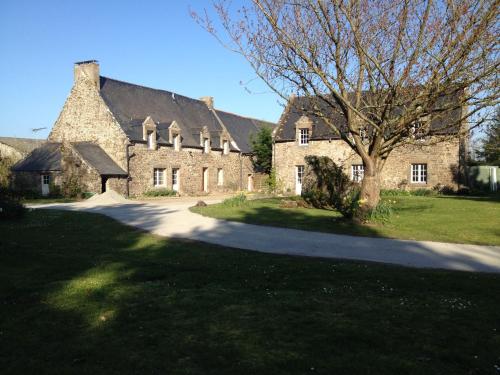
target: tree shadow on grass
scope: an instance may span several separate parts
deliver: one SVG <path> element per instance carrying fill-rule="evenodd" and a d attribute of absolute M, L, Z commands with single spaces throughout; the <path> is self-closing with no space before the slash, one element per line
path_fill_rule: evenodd
<path fill-rule="evenodd" d="M 490 369 L 495 356 L 495 337 L 491 328 L 497 324 L 495 298 L 500 292 L 499 276 L 423 270 L 351 262 L 270 255 L 229 249 L 192 241 L 163 239 L 133 230 L 99 214 L 35 211 L 19 224 L 1 226 L 1 339 L 0 365 L 5 373 L 106 373 L 233 374 L 376 373 L 379 368 L 383 374 L 452 372 L 457 374 Z M 129 207 L 139 218 L 148 213 L 147 225 L 165 215 L 165 210 L 150 211 L 138 205 Z M 200 229 L 200 235 L 215 237 L 240 230 L 237 223 L 223 223 L 209 234 Z"/>

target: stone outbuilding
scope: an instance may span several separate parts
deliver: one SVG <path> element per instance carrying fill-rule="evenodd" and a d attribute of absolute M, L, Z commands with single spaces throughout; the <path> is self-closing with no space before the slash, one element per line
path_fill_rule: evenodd
<path fill-rule="evenodd" d="M 52 129 L 46 145 L 35 151 L 13 168 L 16 186 L 24 188 L 31 183 L 38 181 L 33 187 L 47 194 L 47 186 L 61 184 L 68 180 L 77 181 L 83 191 L 98 193 L 110 188 L 124 195 L 139 195 L 152 190 L 164 188 L 190 195 L 253 189 L 255 174 L 251 160 L 250 136 L 265 126 L 274 128 L 274 124 L 215 109 L 213 97 L 203 97 L 198 100 L 186 97 L 172 92 L 145 87 L 101 76 L 98 63 L 92 60 L 76 63 L 74 67 L 74 84 L 61 112 Z M 51 162 L 43 163 L 44 154 Z"/>

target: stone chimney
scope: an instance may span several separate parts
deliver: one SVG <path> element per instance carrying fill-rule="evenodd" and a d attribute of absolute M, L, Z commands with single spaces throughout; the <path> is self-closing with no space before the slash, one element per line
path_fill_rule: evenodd
<path fill-rule="evenodd" d="M 204 102 L 210 110 L 213 110 L 214 108 L 214 98 L 210 96 L 205 96 L 207 97 L 201 97 L 200 100 Z"/>
<path fill-rule="evenodd" d="M 97 60 L 90 60 L 88 61 L 76 62 L 74 66 L 74 80 L 75 82 L 82 77 L 86 77 L 89 80 L 94 83 L 97 89 L 101 88 L 100 87 L 100 80 L 99 65 Z"/>

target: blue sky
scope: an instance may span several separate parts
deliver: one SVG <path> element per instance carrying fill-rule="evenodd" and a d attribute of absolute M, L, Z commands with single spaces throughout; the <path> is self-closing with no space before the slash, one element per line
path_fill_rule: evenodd
<path fill-rule="evenodd" d="M 41 1 L 1 0 L 0 5 L 0 110 L 0 136 L 8 136 L 46 138 L 71 89 L 74 62 L 91 59 L 99 59 L 101 75 L 129 82 L 176 92 L 191 97 L 214 96 L 216 108 L 271 121 L 277 121 L 283 109 L 276 96 L 263 83 L 258 80 L 246 61 L 240 56 L 225 49 L 190 17 L 189 8 L 199 11 L 206 7 L 210 9 L 211 1 L 203 0 L 127 1 L 99 1 L 47 0 Z M 249 93 L 241 83 L 252 80 Z M 31 128 L 48 127 L 37 133 L 32 133 Z"/>

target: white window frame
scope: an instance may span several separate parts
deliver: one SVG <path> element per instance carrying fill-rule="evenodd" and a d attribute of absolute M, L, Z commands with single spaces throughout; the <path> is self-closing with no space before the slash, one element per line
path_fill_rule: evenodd
<path fill-rule="evenodd" d="M 225 155 L 229 154 L 229 141 L 227 140 L 223 140 L 223 154 Z"/>
<path fill-rule="evenodd" d="M 172 190 L 177 191 L 179 191 L 180 183 L 180 173 L 179 168 L 172 168 Z"/>
<path fill-rule="evenodd" d="M 147 131 L 147 146 L 150 150 L 154 149 L 154 143 L 153 141 L 154 131 Z"/>
<path fill-rule="evenodd" d="M 165 168 L 154 168 L 153 173 L 153 186 L 156 187 L 164 187 L 166 186 L 165 175 Z"/>
<path fill-rule="evenodd" d="M 42 184 L 46 185 L 50 185 L 50 176 L 49 174 L 45 174 L 43 175 L 42 176 Z"/>
<path fill-rule="evenodd" d="M 416 183 L 425 184 L 427 183 L 428 175 L 428 167 L 426 163 L 419 163 L 417 164 L 411 164 L 411 183 Z"/>
<path fill-rule="evenodd" d="M 210 149 L 210 139 L 208 138 L 203 138 L 203 152 L 205 153 L 209 153 Z"/>
<path fill-rule="evenodd" d="M 223 186 L 224 180 L 224 173 L 223 168 L 218 168 L 217 173 L 217 185 L 219 186 Z"/>
<path fill-rule="evenodd" d="M 353 164 L 351 167 L 351 180 L 355 182 L 360 182 L 363 180 L 364 176 L 364 165 L 362 164 Z"/>
<path fill-rule="evenodd" d="M 309 129 L 307 128 L 300 128 L 299 131 L 299 145 L 308 145 L 309 143 Z"/>

